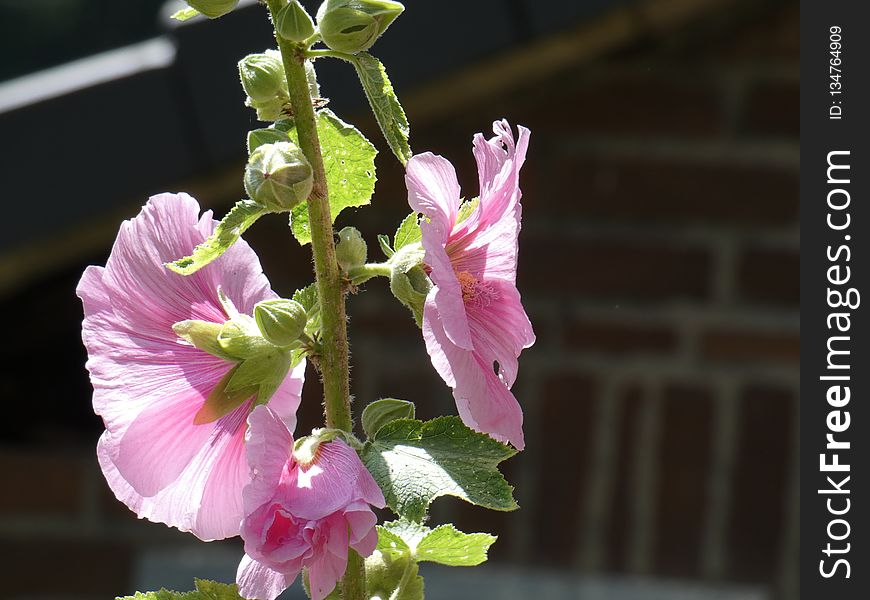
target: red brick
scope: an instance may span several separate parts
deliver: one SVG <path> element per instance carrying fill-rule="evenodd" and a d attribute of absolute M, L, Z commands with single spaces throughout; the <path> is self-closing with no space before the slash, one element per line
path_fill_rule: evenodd
<path fill-rule="evenodd" d="M 549 87 L 522 101 L 527 108 L 524 122 L 538 135 L 648 135 L 661 134 L 670 137 L 703 137 L 715 135 L 722 130 L 721 94 L 712 85 L 703 85 L 703 74 L 697 74 L 690 79 L 668 79 L 660 73 L 639 75 L 621 72 L 617 71 L 614 75 L 603 77 L 584 77 L 574 74 L 565 74 L 564 83 L 555 90 Z M 556 115 L 571 115 L 562 118 Z"/>
<path fill-rule="evenodd" d="M 762 82 L 752 87 L 747 94 L 741 125 L 741 131 L 751 135 L 794 137 L 799 137 L 800 125 L 799 103 L 800 90 L 798 82 Z"/>
<path fill-rule="evenodd" d="M 710 293 L 712 261 L 709 253 L 697 247 L 672 245 L 666 242 L 620 241 L 608 239 L 574 241 L 549 238 L 532 238 L 527 236 L 521 242 L 520 262 L 518 285 L 526 294 L 563 293 L 578 297 L 639 302 L 679 299 L 702 300 L 708 298 Z"/>
<path fill-rule="evenodd" d="M 763 581 L 775 572 L 779 556 L 778 544 L 780 540 L 785 495 L 791 458 L 793 425 L 796 414 L 797 400 L 789 390 L 773 387 L 751 386 L 743 392 L 740 402 L 741 415 L 739 429 L 740 434 L 735 472 L 728 545 L 733 575 L 742 580 Z"/>
<path fill-rule="evenodd" d="M 656 516 L 655 572 L 676 577 L 698 577 L 699 567 L 707 502 L 707 489 L 710 464 L 710 441 L 713 436 L 714 407 L 711 389 L 694 385 L 675 384 L 667 387 L 664 392 L 661 420 L 663 426 L 659 440 L 658 473 Z"/>
<path fill-rule="evenodd" d="M 798 251 L 757 248 L 750 248 L 744 252 L 740 259 L 738 267 L 738 283 L 740 299 L 746 302 L 754 303 L 798 307 L 800 302 L 800 257 Z"/>
<path fill-rule="evenodd" d="M 743 26 L 734 28 L 734 32 L 726 40 L 710 45 L 701 52 L 703 56 L 717 58 L 729 63 L 747 63 L 755 66 L 760 62 L 798 62 L 800 55 L 800 13 L 798 3 L 792 2 L 780 2 L 778 6 L 772 9 L 764 3 L 757 3 L 757 13 L 748 16 Z"/>
<path fill-rule="evenodd" d="M 541 198 L 535 203 L 525 202 L 524 219 L 536 219 L 540 213 L 565 219 L 635 222 L 641 224 L 679 224 L 702 223 L 718 226 L 727 225 L 765 226 L 790 224 L 798 217 L 798 173 L 796 169 L 685 160 L 607 157 L 575 154 L 560 157 L 550 169 L 551 176 Z"/>
<path fill-rule="evenodd" d="M 593 439 L 598 389 L 595 380 L 588 376 L 579 374 L 568 374 L 548 380 L 542 388 L 540 422 L 526 425 L 537 427 L 539 444 L 536 455 L 542 457 L 536 503 L 539 508 L 533 517 L 537 534 L 545 543 L 532 555 L 535 560 L 553 567 L 570 563 L 578 543 L 577 536 L 583 494 L 587 484 L 589 456 Z M 554 432 L 559 424 L 570 424 L 571 430 Z"/>
<path fill-rule="evenodd" d="M 32 454 L 4 451 L 0 456 L 0 470 L 7 481 L 15 483 L 6 487 L 4 493 L 0 494 L 0 513 L 7 515 L 73 515 L 81 509 L 84 482 L 84 466 L 81 458 L 55 454 Z"/>
<path fill-rule="evenodd" d="M 626 388 L 621 400 L 623 404 L 617 433 L 618 437 L 618 452 L 614 467 L 616 471 L 614 483 L 613 499 L 608 526 L 606 570 L 618 572 L 630 571 L 630 545 L 632 537 L 632 517 L 634 488 L 633 483 L 633 464 L 639 432 L 640 417 L 645 399 L 643 388 L 635 384 Z"/>
<path fill-rule="evenodd" d="M 643 354 L 660 354 L 673 352 L 676 348 L 678 341 L 676 332 L 670 327 L 664 326 L 600 320 L 589 318 L 581 318 L 569 322 L 565 327 L 566 344 L 571 348 L 594 354 L 611 354 L 620 355 Z"/>
<path fill-rule="evenodd" d="M 3 540 L 3 559 L 0 563 L 0 580 L 3 586 L 3 597 L 19 598 L 30 597 L 56 597 L 71 598 L 94 597 L 110 598 L 132 594 L 132 554 L 129 547 L 111 542 L 64 541 L 52 539 Z"/>
<path fill-rule="evenodd" d="M 740 363 L 755 363 L 759 361 L 789 364 L 797 364 L 800 359 L 800 338 L 798 334 L 779 332 L 775 333 L 759 331 L 737 330 L 730 328 L 722 328 L 706 332 L 702 335 L 701 344 L 701 352 L 704 357 L 709 360 Z"/>
<path fill-rule="evenodd" d="M 423 419 L 430 419 L 445 413 L 444 406 L 450 406 L 453 414 L 452 407 L 454 403 L 451 390 L 438 375 L 436 371 L 432 368 L 421 342 L 420 352 L 421 356 L 412 357 L 407 365 L 386 365 L 380 370 L 376 381 L 375 388 L 379 397 L 392 397 L 408 400 L 415 403 L 419 417 Z"/>

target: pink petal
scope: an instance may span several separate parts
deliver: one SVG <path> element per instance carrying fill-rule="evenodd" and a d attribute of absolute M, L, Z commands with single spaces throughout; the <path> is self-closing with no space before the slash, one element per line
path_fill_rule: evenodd
<path fill-rule="evenodd" d="M 516 378 L 518 367 L 518 358 L 522 350 L 531 346 L 536 341 L 531 324 L 521 303 L 519 292 L 512 282 L 494 279 L 485 281 L 496 299 L 489 306 L 468 307 L 468 317 L 473 339 L 475 353 L 490 363 L 497 361 L 500 367 L 500 371 L 508 387 L 512 386 Z"/>
<path fill-rule="evenodd" d="M 310 590 L 312 600 L 323 600 L 334 590 L 337 583 L 344 574 L 347 564 L 347 553 L 348 543 L 346 522 L 339 514 L 325 522 L 327 541 L 327 547 L 323 548 L 316 554 L 314 559 L 307 564 Z"/>
<path fill-rule="evenodd" d="M 478 353 L 454 346 L 447 337 L 435 310 L 427 305 L 424 311 L 423 328 L 424 340 L 433 365 L 448 385 L 453 388 L 454 396 L 460 416 L 465 424 L 473 429 L 490 435 L 500 441 L 508 441 L 521 450 L 524 446 L 522 427 L 522 410 L 505 383 L 494 372 L 492 362 L 481 358 Z"/>
<path fill-rule="evenodd" d="M 272 501 L 276 494 L 286 465 L 291 460 L 294 443 L 293 436 L 280 418 L 268 406 L 260 405 L 255 408 L 248 417 L 249 428 L 247 434 L 247 463 L 252 475 L 251 484 L 244 488 L 243 493 L 246 514 L 250 514 L 259 507 Z"/>
<path fill-rule="evenodd" d="M 298 575 L 300 571 L 282 573 L 265 566 L 246 555 L 242 558 L 238 568 L 236 580 L 240 595 L 245 598 L 261 600 L 273 600 L 292 584 Z"/>
<path fill-rule="evenodd" d="M 511 213 L 520 201 L 519 174 L 525 160 L 530 132 L 526 127 L 518 126 L 519 140 L 515 145 L 513 135 L 507 122 L 503 120 L 494 122 L 493 129 L 496 136 L 486 141 L 479 133 L 474 140 L 474 153 L 477 161 L 480 184 L 480 202 L 476 211 L 463 225 L 470 229 L 495 223 Z"/>
<path fill-rule="evenodd" d="M 84 273 L 77 290 L 84 304 L 83 340 L 90 356 L 87 365 L 94 388 L 94 408 L 108 428 L 97 447 L 101 465 L 115 495 L 143 518 L 163 522 L 208 540 L 237 535 L 242 515 L 241 490 L 248 480 L 243 441 L 245 418 L 250 403 L 212 424 L 193 425 L 193 416 L 232 364 L 199 350 L 177 338 L 171 326 L 179 320 L 200 319 L 222 323 L 228 318 L 218 299 L 219 286 L 240 310 L 248 313 L 256 302 L 273 296 L 255 254 L 243 241 L 236 244 L 227 254 L 192 276 L 184 277 L 167 270 L 162 264 L 188 254 L 213 231 L 215 224 L 208 212 L 200 218 L 197 201 L 186 195 L 165 194 L 151 198 L 136 218 L 123 223 L 106 268 L 90 267 Z M 274 397 L 275 407 L 286 424 L 295 425 L 295 410 L 298 405 L 304 364 L 287 377 Z"/>
<path fill-rule="evenodd" d="M 473 347 L 463 300 L 461 287 L 455 271 L 442 242 L 438 241 L 438 236 L 429 222 L 421 222 L 422 244 L 425 250 L 424 260 L 431 268 L 430 277 L 435 285 L 430 291 L 426 303 L 432 303 L 438 307 L 438 312 L 443 318 L 443 326 L 446 334 L 452 343 L 467 349 Z"/>
<path fill-rule="evenodd" d="M 368 504 L 364 502 L 356 502 L 349 505 L 345 510 L 344 515 L 350 530 L 349 542 L 351 547 L 355 549 L 361 556 L 366 557 L 372 553 L 377 545 L 377 517 L 372 511 Z"/>
<path fill-rule="evenodd" d="M 290 513 L 303 519 L 314 520 L 323 519 L 341 509 L 354 500 L 363 496 L 373 497 L 373 479 L 353 449 L 340 439 L 319 445 L 316 461 L 306 468 L 300 467 L 296 487 L 288 492 L 284 500 L 284 505 Z M 383 507 L 383 497 L 378 489 L 378 499 Z"/>
<path fill-rule="evenodd" d="M 412 209 L 427 216 L 446 237 L 455 223 L 461 192 L 453 166 L 444 158 L 428 152 L 413 156 L 408 162 L 405 179 L 409 194 L 408 200 Z"/>

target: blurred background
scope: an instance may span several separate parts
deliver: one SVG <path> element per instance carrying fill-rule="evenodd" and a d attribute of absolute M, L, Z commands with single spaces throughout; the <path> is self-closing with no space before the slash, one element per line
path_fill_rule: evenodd
<path fill-rule="evenodd" d="M 539 339 L 524 355 L 515 393 L 525 408 L 527 450 L 504 465 L 523 509 L 502 515 L 441 498 L 433 506 L 433 521 L 500 535 L 485 568 L 442 570 L 423 565 L 429 598 L 656 599 L 789 599 L 798 597 L 797 417 L 799 340 L 798 125 L 799 4 L 793 0 L 406 1 L 407 10 L 372 51 L 384 61 L 411 120 L 413 149 L 443 154 L 456 165 L 467 196 L 478 193 L 470 138 L 500 116 L 532 128 L 531 149 L 522 178 L 524 215 L 518 283 Z M 180 3 L 160 0 L 0 0 L 0 128 L 5 224 L 0 240 L 0 305 L 5 316 L 0 381 L 5 426 L 0 429 L 0 599 L 104 599 L 162 585 L 189 590 L 193 575 L 232 580 L 240 552 L 239 541 L 206 544 L 162 526 L 139 521 L 111 496 L 93 456 L 102 421 L 92 413 L 75 285 L 86 264 L 103 264 L 121 220 L 134 216 L 150 194 L 186 190 L 220 215 L 241 196 L 246 131 L 258 125 L 237 83 L 236 60 L 272 44 L 263 8 L 249 1 L 223 19 L 172 24 L 167 17 Z M 432 369 L 411 317 L 376 279 L 348 301 L 357 407 L 384 395 L 414 400 L 423 419 L 455 411 L 448 389 Z M 352 223 L 363 231 L 376 258 L 375 234 L 391 232 L 408 211 L 401 169 L 374 124 L 350 66 L 318 62 L 322 91 L 340 117 L 355 123 L 381 149 L 374 206 L 341 215 L 338 225 Z M 258 251 L 275 290 L 284 295 L 310 282 L 309 253 L 292 239 L 283 218 L 262 219 L 246 236 Z M 320 423 L 317 378 L 310 371 L 299 431 Z M 302 597 L 298 586 L 284 597 Z"/>

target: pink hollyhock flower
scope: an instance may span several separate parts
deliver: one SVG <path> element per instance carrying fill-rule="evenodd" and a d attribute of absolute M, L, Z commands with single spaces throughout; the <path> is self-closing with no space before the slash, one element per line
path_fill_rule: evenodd
<path fill-rule="evenodd" d="M 140 517 L 189 531 L 205 541 L 238 535 L 243 514 L 241 490 L 249 482 L 244 443 L 246 420 L 254 399 L 249 399 L 218 420 L 202 423 L 196 417 L 205 400 L 235 364 L 207 353 L 180 339 L 173 330 L 174 323 L 194 319 L 222 324 L 229 319 L 218 297 L 219 287 L 241 313 L 250 314 L 257 301 L 275 297 L 252 249 L 240 240 L 219 259 L 187 278 L 169 271 L 163 264 L 187 255 L 211 234 L 216 224 L 208 210 L 200 219 L 198 202 L 186 194 L 165 194 L 152 197 L 135 218 L 123 223 L 105 268 L 88 266 L 76 290 L 84 305 L 83 339 L 89 355 L 87 365 L 94 388 L 94 411 L 102 416 L 106 429 L 98 442 L 97 453 L 104 474 L 115 495 Z M 304 362 L 288 374 L 268 403 L 290 428 L 294 427 L 304 374 Z"/>
<path fill-rule="evenodd" d="M 294 444 L 293 436 L 281 419 L 265 406 L 259 406 L 249 415 L 248 459 L 253 480 L 243 490 L 246 517 L 241 528 L 246 555 L 238 566 L 237 579 L 240 593 L 243 597 L 273 600 L 293 582 L 303 567 L 307 568 L 312 600 L 323 600 L 334 588 L 346 569 L 348 546 L 354 549 L 362 556 L 369 556 L 377 546 L 376 517 L 369 506 L 384 507 L 385 501 L 381 491 L 352 448 L 340 439 L 320 443 L 310 463 L 302 464 L 293 456 Z"/>
<path fill-rule="evenodd" d="M 459 221 L 460 189 L 453 166 L 443 157 L 427 153 L 415 156 L 408 162 L 406 177 L 410 207 L 425 216 L 421 221 L 422 243 L 433 286 L 425 301 L 422 327 L 426 347 L 434 367 L 453 391 L 460 416 L 468 426 L 523 449 L 522 409 L 509 389 L 516 379 L 519 353 L 534 343 L 535 337 L 515 284 L 521 215 L 519 173 L 525 159 L 529 130 L 520 126 L 517 144 L 506 120 L 493 124 L 495 137 L 489 140 L 477 133 L 473 143 L 480 184 L 479 204 L 465 220 Z"/>

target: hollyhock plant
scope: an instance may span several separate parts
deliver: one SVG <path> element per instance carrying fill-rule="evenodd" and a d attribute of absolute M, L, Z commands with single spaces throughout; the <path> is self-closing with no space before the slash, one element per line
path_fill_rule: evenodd
<path fill-rule="evenodd" d="M 516 144 L 508 122 L 501 120 L 493 124 L 495 137 L 488 140 L 478 133 L 473 143 L 480 184 L 479 203 L 465 220 L 459 220 L 460 189 L 453 166 L 442 157 L 427 153 L 414 156 L 407 165 L 406 179 L 410 207 L 425 216 L 421 221 L 422 243 L 433 286 L 425 300 L 422 329 L 426 347 L 434 367 L 453 391 L 460 416 L 468 426 L 523 449 L 522 409 L 509 389 L 516 379 L 519 353 L 534 343 L 535 337 L 515 284 L 521 215 L 519 173 L 525 159 L 529 135 L 529 129 L 520 126 Z"/>
<path fill-rule="evenodd" d="M 198 595 L 224 600 L 274 600 L 303 573 L 313 600 L 424 599 L 421 562 L 468 567 L 484 562 L 496 536 L 460 531 L 450 524 L 431 525 L 430 505 L 445 495 L 491 510 L 510 511 L 519 507 L 498 465 L 523 448 L 522 411 L 511 390 L 517 375 L 519 354 L 535 340 L 515 284 L 521 212 L 519 180 L 530 132 L 521 126 L 516 137 L 506 121 L 496 121 L 492 140 L 478 134 L 472 143 L 480 177 L 480 197 L 463 203 L 453 166 L 439 155 L 412 153 L 409 122 L 383 63 L 369 51 L 406 8 L 393 0 L 323 0 L 315 19 L 298 0 L 264 0 L 243 10 L 262 10 L 274 28 L 273 47 L 238 62 L 245 101 L 265 123 L 247 132 L 243 196 L 217 223 L 187 194 L 165 194 L 151 198 L 138 216 L 123 224 L 105 267 L 88 267 L 76 289 L 84 305 L 83 335 L 94 392 L 93 405 L 106 426 L 97 446 L 98 461 L 114 494 L 141 517 L 191 532 L 205 541 L 241 535 L 245 546 L 234 584 L 195 580 Z M 352 387 L 347 297 L 378 276 L 388 278 L 390 291 L 421 327 L 431 362 L 452 390 L 460 414 L 419 420 L 413 400 Z M 320 95 L 317 74 L 321 63 L 336 58 L 354 70 L 388 148 L 404 168 L 412 209 L 393 235 L 376 236 L 386 262 L 368 262 L 372 241 L 350 224 L 336 231 L 334 221 L 374 202 L 378 149 L 361 131 L 335 114 Z M 283 299 L 273 293 L 252 249 L 241 238 L 255 222 L 277 216 L 286 221 L 301 253 L 310 253 L 314 275 Z M 322 383 L 322 396 L 309 399 L 309 411 L 323 409 L 323 427 L 293 441 L 306 358 Z M 192 0 L 172 18 L 221 17 L 237 4 L 226 0 Z M 187 598 L 189 594 L 163 591 L 124 598 Z M 375 508 L 388 508 L 395 516 L 378 526 Z M 392 355 L 376 353 L 373 362 Z"/>
<path fill-rule="evenodd" d="M 257 302 L 275 297 L 251 247 L 240 241 L 218 260 L 187 278 L 165 269 L 164 263 L 186 255 L 211 234 L 216 226 L 209 210 L 200 217 L 198 202 L 186 194 L 164 194 L 152 197 L 137 216 L 123 224 L 105 267 L 90 266 L 84 273 L 76 291 L 84 305 L 83 339 L 89 355 L 87 365 L 94 388 L 93 410 L 102 417 L 106 428 L 96 447 L 103 472 L 115 495 L 140 517 L 189 531 L 205 541 L 237 535 L 243 515 L 241 490 L 249 480 L 244 447 L 246 419 L 255 397 L 236 397 L 238 404 L 225 414 L 208 415 L 206 402 L 237 364 L 230 358 L 209 353 L 181 338 L 172 327 L 184 322 L 222 325 L 232 317 L 232 304 L 242 314 L 250 314 Z M 304 361 L 282 379 L 268 403 L 288 427 L 294 428 L 303 380 Z"/>
<path fill-rule="evenodd" d="M 377 544 L 376 517 L 369 506 L 385 507 L 384 496 L 354 450 L 339 438 L 321 442 L 304 460 L 294 455 L 294 438 L 284 422 L 267 406 L 257 406 L 249 417 L 248 448 L 247 457 L 252 480 L 243 490 L 245 517 L 242 527 L 246 555 L 240 563 L 237 578 L 240 594 L 245 597 L 272 600 L 292 583 L 303 568 L 307 568 L 312 600 L 322 600 L 333 590 L 346 569 L 349 546 L 363 556 L 371 555 Z"/>

